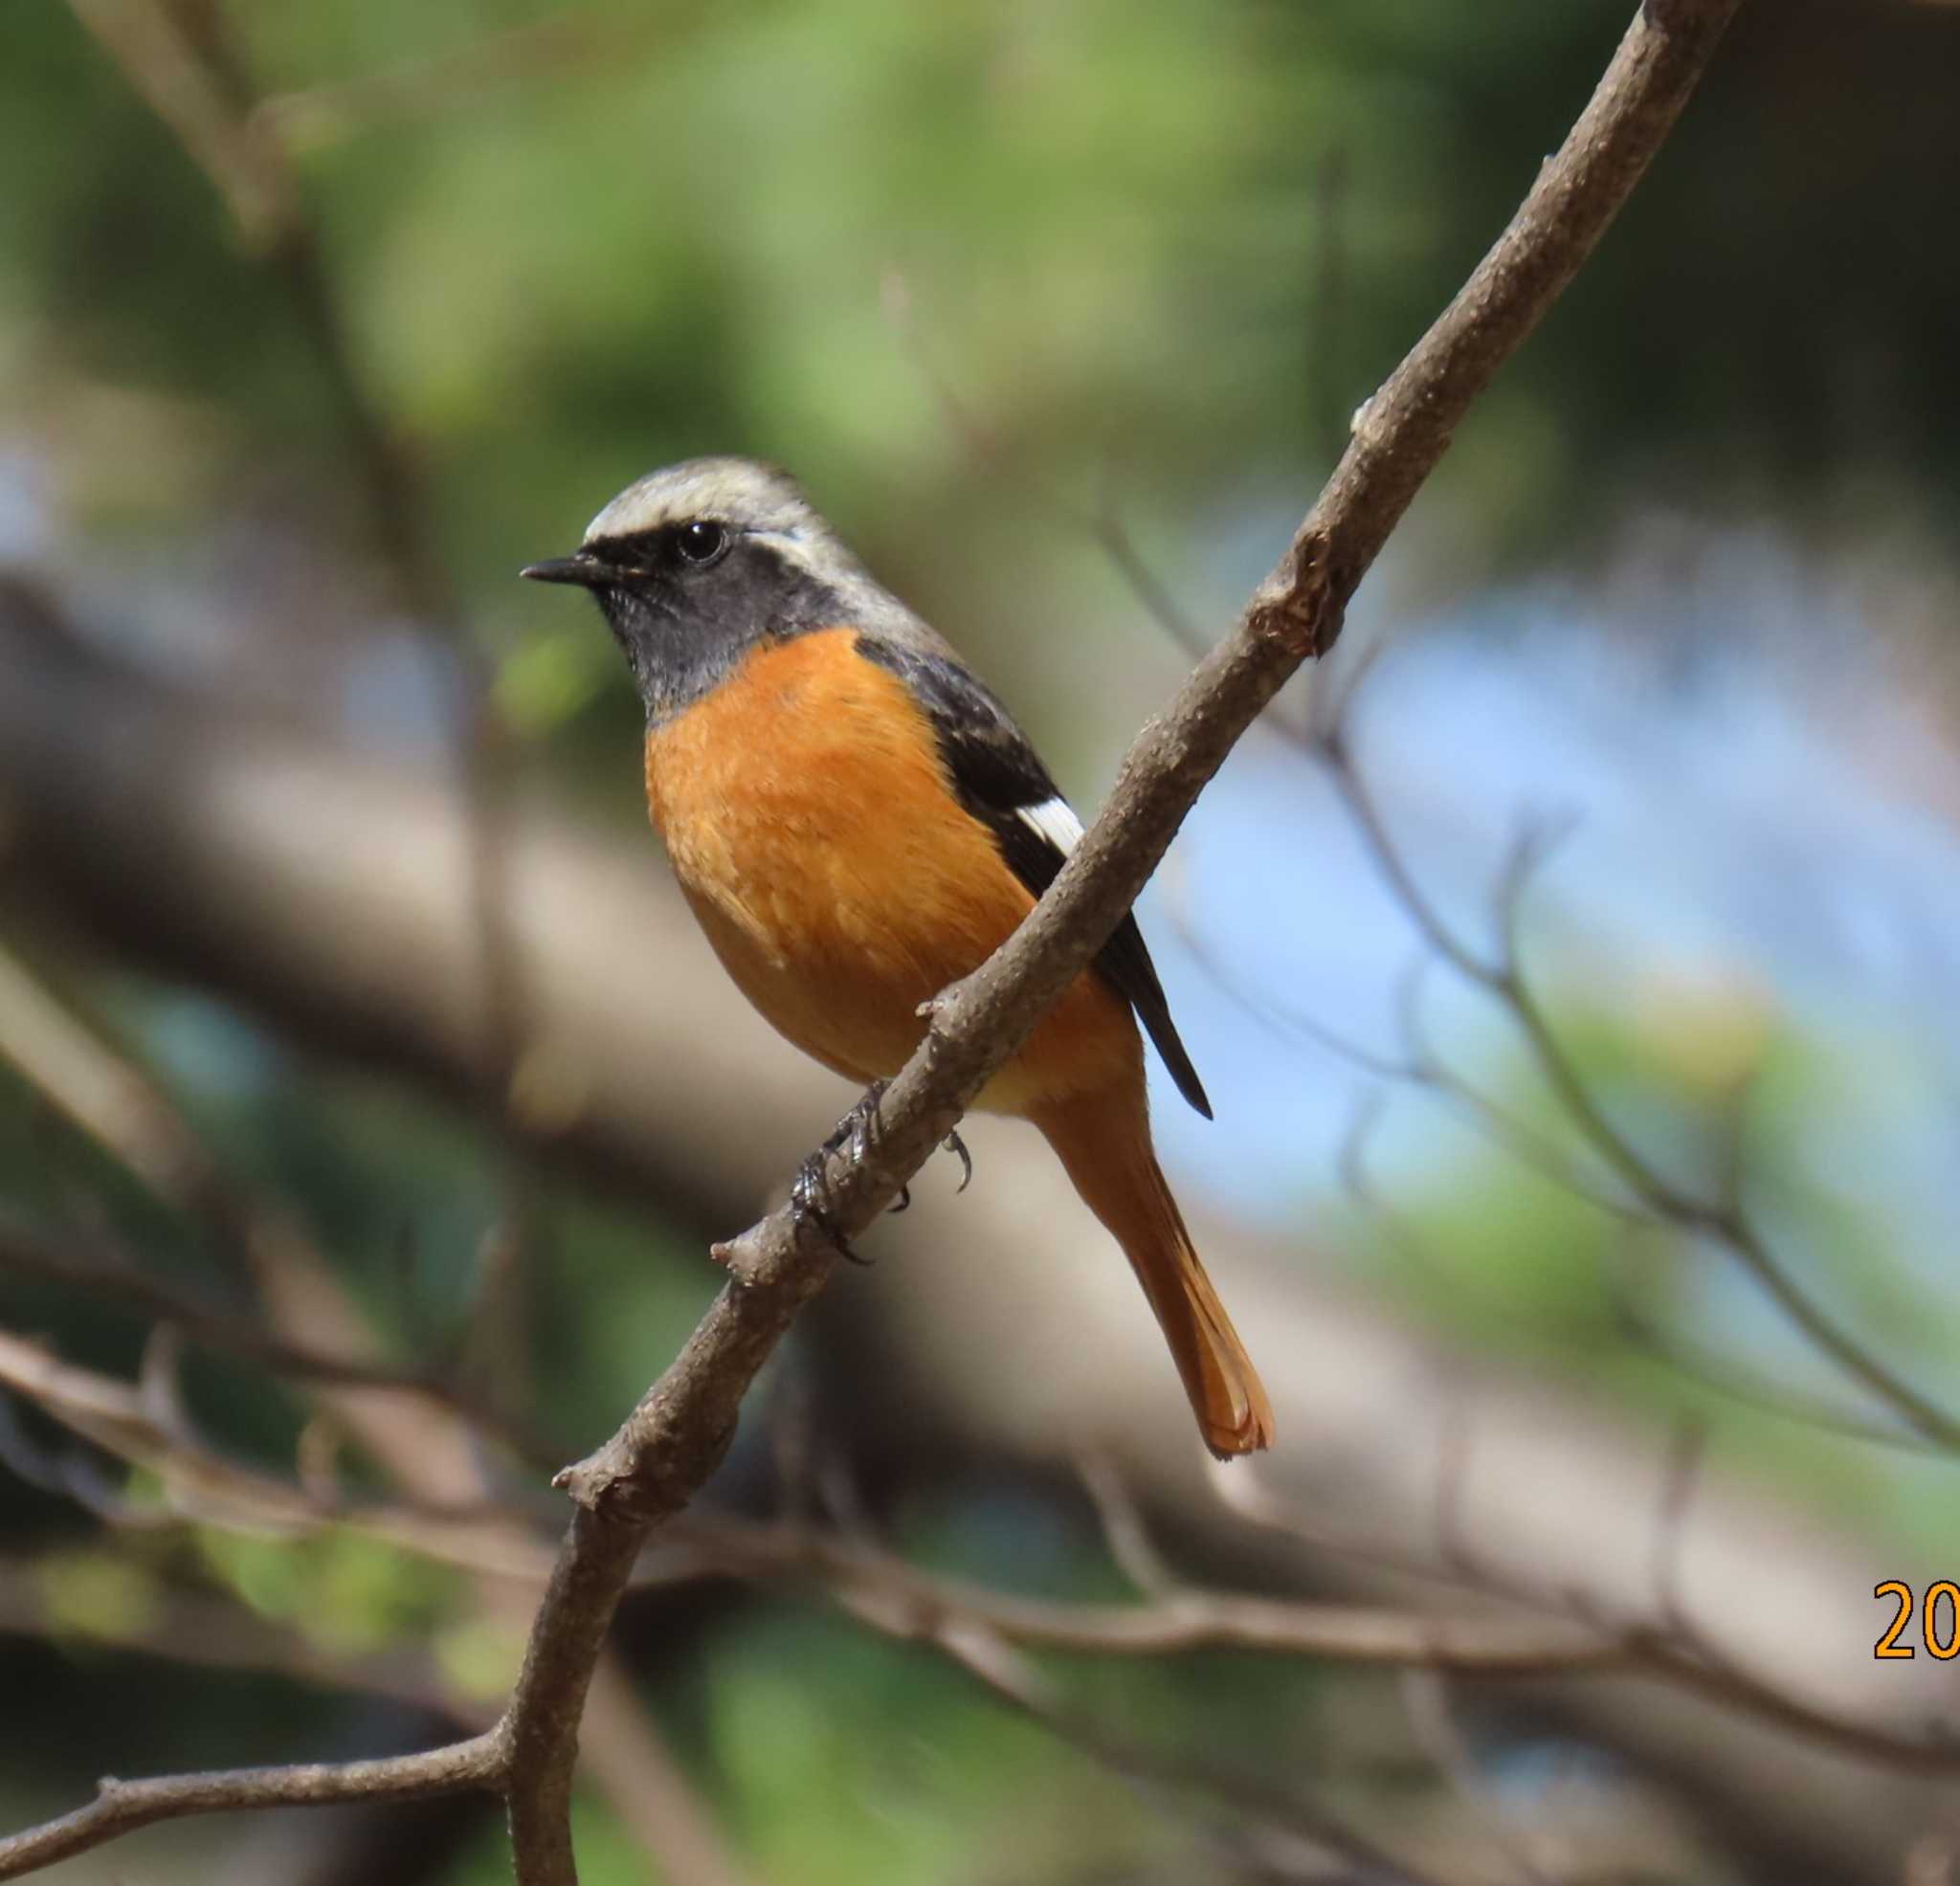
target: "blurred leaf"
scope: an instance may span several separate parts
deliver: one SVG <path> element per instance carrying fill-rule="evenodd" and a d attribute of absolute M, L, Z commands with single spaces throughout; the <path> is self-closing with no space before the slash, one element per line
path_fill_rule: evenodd
<path fill-rule="evenodd" d="M 163 1597 L 156 1579 L 145 1567 L 108 1551 L 78 1550 L 51 1555 L 40 1567 L 41 1598 L 51 1628 L 121 1642 L 141 1639 L 156 1628 L 163 1614 Z"/>
<path fill-rule="evenodd" d="M 452 1617 L 463 1601 L 461 1575 L 428 1560 L 349 1533 L 329 1531 L 294 1538 L 258 1537 L 201 1526 L 195 1534 L 206 1562 L 256 1612 L 295 1625 L 331 1651 L 346 1653 L 379 1650 L 399 1639 L 422 1637 Z"/>

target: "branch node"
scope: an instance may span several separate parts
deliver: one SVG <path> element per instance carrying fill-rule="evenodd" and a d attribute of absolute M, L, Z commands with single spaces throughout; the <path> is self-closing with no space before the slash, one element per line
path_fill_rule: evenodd
<path fill-rule="evenodd" d="M 648 1407 L 644 1403 L 627 1427 L 590 1455 L 560 1470 L 551 1480 L 553 1489 L 567 1494 L 573 1503 L 601 1521 L 629 1524 L 641 1532 L 683 1510 L 696 1489 L 720 1467 L 738 1429 L 732 1416 L 697 1445 L 692 1438 L 680 1455 L 670 1446 L 635 1447 L 629 1433 L 641 1425 Z"/>
<path fill-rule="evenodd" d="M 734 1238 L 716 1242 L 710 1246 L 710 1257 L 726 1273 L 731 1286 L 744 1290 L 751 1288 L 761 1281 L 767 1255 L 762 1243 L 752 1228 Z"/>
<path fill-rule="evenodd" d="M 1325 558 L 1326 541 L 1317 532 L 1304 532 L 1288 550 L 1276 580 L 1269 578 L 1249 605 L 1245 619 L 1248 630 L 1259 641 L 1276 645 L 1292 664 L 1323 655 L 1333 647 L 1343 626 L 1344 609 Z"/>

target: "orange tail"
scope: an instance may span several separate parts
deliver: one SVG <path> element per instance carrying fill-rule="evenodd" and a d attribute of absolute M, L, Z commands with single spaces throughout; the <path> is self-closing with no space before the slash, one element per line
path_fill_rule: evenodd
<path fill-rule="evenodd" d="M 1129 1259 L 1166 1338 L 1207 1446 L 1220 1459 L 1267 1448 L 1274 1437 L 1274 1417 L 1265 1389 L 1196 1254 L 1151 1148 L 1143 1096 L 1106 1090 L 1051 1103 L 1031 1115 L 1052 1144 L 1081 1198 L 1115 1237 Z"/>

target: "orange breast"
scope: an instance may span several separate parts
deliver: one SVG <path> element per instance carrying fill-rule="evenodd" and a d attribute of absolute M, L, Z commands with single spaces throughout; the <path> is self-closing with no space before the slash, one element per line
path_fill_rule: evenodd
<path fill-rule="evenodd" d="M 923 1033 L 919 1006 L 979 965 L 1032 908 L 1033 899 L 999 855 L 990 833 L 952 796 L 929 722 L 899 677 L 857 654 L 855 630 L 833 628 L 756 650 L 707 699 L 648 733 L 645 759 L 649 808 L 689 900 L 723 964 L 750 1001 L 789 1040 L 857 1082 L 897 1074 Z M 979 1105 L 1014 1114 L 1065 1095 L 1142 1077 L 1141 1043 L 1126 1006 L 1094 975 L 1084 975 L 979 1098 Z"/>

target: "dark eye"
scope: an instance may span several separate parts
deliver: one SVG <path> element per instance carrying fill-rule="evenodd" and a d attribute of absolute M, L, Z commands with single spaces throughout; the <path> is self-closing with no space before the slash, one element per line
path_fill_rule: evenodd
<path fill-rule="evenodd" d="M 722 524 L 707 521 L 694 521 L 680 527 L 676 540 L 676 547 L 680 560 L 685 564 L 702 566 L 711 564 L 724 554 L 729 545 L 729 533 Z"/>

